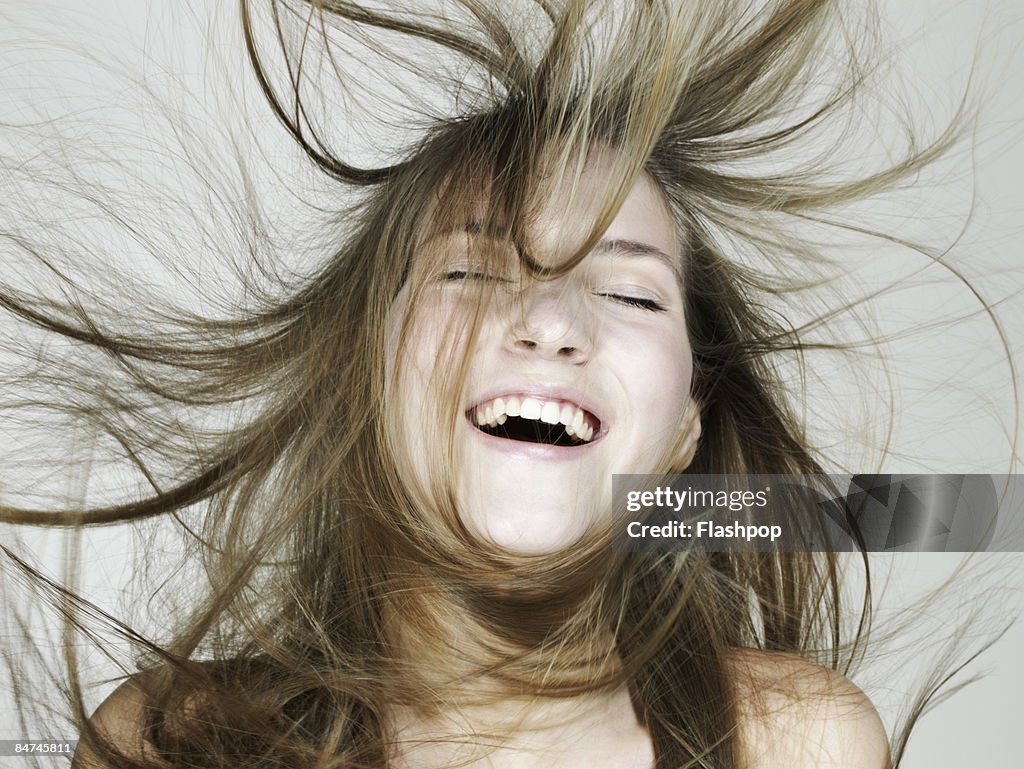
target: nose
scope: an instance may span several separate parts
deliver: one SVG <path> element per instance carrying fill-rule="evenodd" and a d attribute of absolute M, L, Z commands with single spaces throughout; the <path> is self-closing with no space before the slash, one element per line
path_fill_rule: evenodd
<path fill-rule="evenodd" d="M 524 355 L 536 356 L 550 360 L 558 360 L 581 365 L 589 360 L 593 350 L 595 321 L 578 291 L 563 281 L 538 282 L 524 290 L 511 306 L 510 344 L 514 352 Z"/>

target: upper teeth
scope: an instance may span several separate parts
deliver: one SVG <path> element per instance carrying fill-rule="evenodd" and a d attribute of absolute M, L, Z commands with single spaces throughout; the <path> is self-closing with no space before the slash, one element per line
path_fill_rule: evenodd
<path fill-rule="evenodd" d="M 541 421 L 548 424 L 562 424 L 567 434 L 578 438 L 583 441 L 589 441 L 593 438 L 595 427 L 590 416 L 584 410 L 572 403 L 555 400 L 547 400 L 534 397 L 506 396 L 484 402 L 476 406 L 474 416 L 476 425 L 494 427 L 505 423 L 509 416 Z"/>

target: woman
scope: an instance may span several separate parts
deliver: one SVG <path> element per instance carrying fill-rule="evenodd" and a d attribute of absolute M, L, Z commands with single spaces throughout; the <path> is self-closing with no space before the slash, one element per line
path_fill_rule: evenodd
<path fill-rule="evenodd" d="M 780 216 L 803 216 L 861 199 L 915 174 L 950 146 L 954 133 L 858 179 L 837 181 L 826 174 L 829 151 L 786 167 L 788 151 L 842 117 L 866 72 L 855 67 L 813 104 L 807 86 L 838 25 L 834 3 L 816 0 L 745 3 L 536 3 L 517 9 L 462 0 L 439 15 L 378 11 L 342 3 L 273 3 L 271 21 L 287 67 L 274 71 L 257 10 L 241 2 L 249 57 L 274 112 L 317 167 L 338 183 L 361 191 L 344 216 L 345 240 L 328 262 L 302 284 L 227 320 L 173 317 L 173 334 L 122 333 L 83 310 L 5 288 L 3 305 L 21 320 L 105 353 L 109 362 L 75 382 L 66 408 L 114 438 L 154 490 L 141 499 L 61 511 L 3 508 L 9 522 L 77 525 L 175 515 L 193 538 L 207 581 L 170 637 L 157 644 L 109 622 L 147 658 L 90 719 L 72 675 L 71 702 L 82 729 L 75 769 L 128 766 L 519 766 L 888 767 L 893 758 L 878 716 L 864 694 L 843 675 L 860 652 L 867 616 L 847 638 L 838 555 L 809 553 L 623 554 L 611 550 L 611 475 L 619 473 L 821 473 L 771 354 L 799 348 L 799 338 L 753 298 L 782 288 L 730 258 L 730 243 L 814 259 L 813 249 L 771 227 Z M 395 163 L 361 168 L 335 152 L 309 101 L 309 49 L 320 35 L 325 56 L 354 41 L 401 59 L 397 38 L 431 45 L 459 75 L 452 114 L 431 124 Z M 244 405 L 224 430 L 181 432 L 188 409 Z M 87 603 L 64 590 L 68 623 L 90 629 Z"/>

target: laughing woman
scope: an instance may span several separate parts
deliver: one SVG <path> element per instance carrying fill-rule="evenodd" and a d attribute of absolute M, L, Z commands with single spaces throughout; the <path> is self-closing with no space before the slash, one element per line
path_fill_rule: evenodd
<path fill-rule="evenodd" d="M 855 178 L 832 172 L 834 120 L 841 124 L 870 76 L 834 3 L 825 0 L 488 3 L 454 0 L 418 13 L 345 2 L 243 2 L 240 8 L 249 60 L 271 109 L 314 165 L 353 201 L 335 217 L 344 237 L 318 271 L 215 319 L 166 309 L 120 330 L 112 299 L 59 299 L 0 284 L 7 318 L 68 342 L 33 350 L 34 406 L 63 411 L 118 447 L 150 491 L 103 505 L 58 509 L 7 504 L 0 513 L 10 524 L 76 527 L 162 518 L 188 532 L 205 578 L 170 634 L 150 640 L 94 610 L 74 589 L 33 578 L 56 596 L 68 620 L 71 708 L 82 735 L 73 767 L 297 767 L 453 769 L 457 767 L 887 768 L 900 756 L 902 738 L 890 742 L 870 701 L 846 676 L 867 641 L 866 618 L 849 638 L 839 555 L 827 553 L 623 554 L 612 550 L 611 477 L 618 473 L 821 473 L 826 460 L 811 451 L 777 358 L 801 349 L 799 333 L 777 320 L 765 298 L 786 293 L 785 274 L 742 267 L 736 252 L 754 253 L 805 282 L 820 256 L 786 227 L 891 188 L 916 174 L 951 146 L 954 133 Z M 362 165 L 334 147 L 330 133 L 346 121 L 345 51 L 433 82 L 450 111 L 424 122 L 416 139 L 383 165 Z M 140 667 L 91 715 L 74 670 L 73 638 L 102 626 L 134 645 Z M 46 262 L 47 254 L 27 238 L 10 237 L 4 247 Z M 200 428 L 196 414 L 218 414 L 222 428 Z M 10 573 L 33 570 L 5 547 Z"/>

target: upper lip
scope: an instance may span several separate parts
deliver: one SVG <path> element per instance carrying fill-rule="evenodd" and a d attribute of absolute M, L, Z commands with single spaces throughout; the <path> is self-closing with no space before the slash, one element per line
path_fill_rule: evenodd
<path fill-rule="evenodd" d="M 606 411 L 601 404 L 596 402 L 593 394 L 586 394 L 576 387 L 552 384 L 541 384 L 534 383 L 509 383 L 490 388 L 477 395 L 467 407 L 467 411 L 474 409 L 477 405 L 493 400 L 498 397 L 521 396 L 550 400 L 558 400 L 571 403 L 593 416 L 600 423 L 602 433 L 607 427 Z"/>

